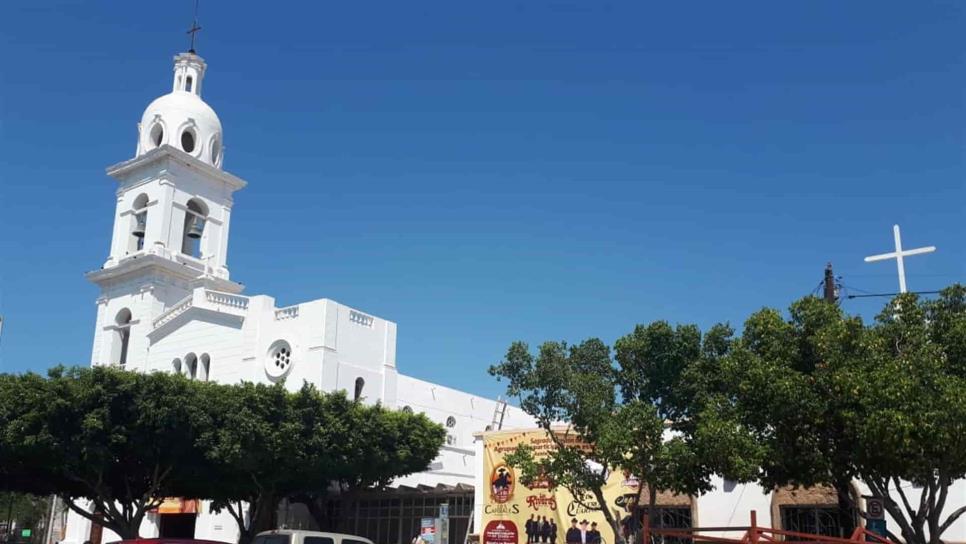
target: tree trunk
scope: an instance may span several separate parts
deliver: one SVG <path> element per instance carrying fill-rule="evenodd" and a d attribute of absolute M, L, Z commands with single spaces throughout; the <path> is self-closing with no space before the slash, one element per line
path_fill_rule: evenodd
<path fill-rule="evenodd" d="M 89 512 L 83 507 L 76 504 L 73 498 L 64 495 L 63 499 L 68 507 L 76 513 L 87 519 L 93 523 L 117 533 L 121 539 L 129 540 L 140 538 L 139 531 L 144 512 L 136 512 L 129 517 L 113 515 L 109 512 L 105 513 L 102 509 L 96 509 L 95 512 Z M 99 504 L 95 502 L 94 505 Z"/>
<path fill-rule="evenodd" d="M 654 527 L 654 516 L 657 512 L 657 490 L 654 486 L 650 485 L 647 488 L 647 519 L 649 527 Z M 654 538 L 654 533 L 650 533 L 652 541 Z M 645 542 L 642 544 L 652 544 L 649 542 Z"/>
<path fill-rule="evenodd" d="M 838 507 L 840 515 L 844 520 L 847 515 L 852 524 L 851 529 L 854 529 L 857 525 L 858 521 L 855 516 L 858 506 L 853 499 L 852 494 L 851 482 L 848 480 L 839 480 L 834 486 L 837 496 Z"/>
<path fill-rule="evenodd" d="M 242 514 L 242 520 L 238 520 L 240 531 L 238 544 L 250 544 L 258 533 L 273 529 L 277 527 L 277 513 L 279 500 L 275 494 L 266 492 L 258 495 L 248 505 L 248 514 L 249 521 L 247 527 L 243 527 L 241 522 L 244 517 Z"/>
<path fill-rule="evenodd" d="M 642 535 L 641 510 L 640 500 L 644 487 L 643 481 L 639 480 L 638 487 L 630 510 L 628 522 L 628 537 L 634 542 L 640 544 Z"/>
<path fill-rule="evenodd" d="M 608 524 L 612 527 L 615 535 L 615 544 L 627 544 L 620 529 L 619 523 L 611 512 L 600 488 L 595 488 L 593 492 L 603 515 Z"/>

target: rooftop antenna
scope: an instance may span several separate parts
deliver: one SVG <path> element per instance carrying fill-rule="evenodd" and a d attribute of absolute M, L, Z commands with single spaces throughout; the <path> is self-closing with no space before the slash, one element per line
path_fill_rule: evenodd
<path fill-rule="evenodd" d="M 186 33 L 191 35 L 190 46 L 189 53 L 196 54 L 195 47 L 194 48 L 196 33 L 202 29 L 198 24 L 197 17 L 199 2 L 199 0 L 195 0 L 194 17 L 192 26 Z"/>

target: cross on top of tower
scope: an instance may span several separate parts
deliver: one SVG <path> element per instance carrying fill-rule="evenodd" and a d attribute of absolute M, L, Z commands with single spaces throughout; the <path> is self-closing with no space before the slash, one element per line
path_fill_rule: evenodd
<path fill-rule="evenodd" d="M 935 245 L 907 250 L 903 250 L 901 242 L 900 229 L 898 225 L 894 225 L 893 229 L 895 244 L 895 251 L 893 252 L 866 257 L 864 262 L 872 262 L 892 259 L 896 259 L 900 291 L 900 293 L 907 293 L 904 265 L 904 257 L 921 254 L 934 252 L 936 249 Z"/>
<path fill-rule="evenodd" d="M 190 41 L 190 46 L 189 53 L 196 53 L 194 46 L 195 42 L 196 33 L 202 29 L 198 25 L 197 16 L 199 0 L 195 0 L 195 5 L 194 16 L 192 26 L 186 33 L 191 36 Z"/>

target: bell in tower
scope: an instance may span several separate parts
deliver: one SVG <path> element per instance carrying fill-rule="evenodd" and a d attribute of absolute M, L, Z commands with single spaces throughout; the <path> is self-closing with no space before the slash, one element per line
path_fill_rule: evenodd
<path fill-rule="evenodd" d="M 135 225 L 131 232 L 132 235 L 138 238 L 144 238 L 146 230 L 146 224 L 147 212 L 142 212 L 135 215 Z"/>
<path fill-rule="evenodd" d="M 195 239 L 199 239 L 202 237 L 204 226 L 204 219 L 198 216 L 192 216 L 186 235 L 190 238 Z"/>

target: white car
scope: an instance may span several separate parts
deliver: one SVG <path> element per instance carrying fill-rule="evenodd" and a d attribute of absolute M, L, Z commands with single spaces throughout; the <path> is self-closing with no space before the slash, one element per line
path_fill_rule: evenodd
<path fill-rule="evenodd" d="M 360 536 L 338 533 L 297 530 L 286 530 L 280 529 L 259 533 L 255 538 L 252 544 L 374 544 L 371 540 Z"/>

